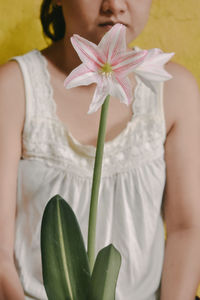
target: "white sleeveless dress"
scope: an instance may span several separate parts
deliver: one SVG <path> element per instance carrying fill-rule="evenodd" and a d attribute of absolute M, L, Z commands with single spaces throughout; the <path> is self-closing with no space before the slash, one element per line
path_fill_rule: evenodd
<path fill-rule="evenodd" d="M 122 263 L 118 279 L 116 294 L 116 300 L 152 300 L 159 299 L 159 290 L 164 256 L 165 238 L 164 226 L 161 211 L 161 207 L 166 178 L 166 166 L 164 158 L 164 145 L 166 137 L 166 131 L 163 107 L 163 84 L 157 83 L 156 94 L 145 86 L 137 76 L 137 85 L 132 103 L 133 113 L 132 119 L 118 136 L 105 144 L 101 185 L 100 190 L 97 227 L 96 254 L 101 249 L 111 243 L 119 250 L 122 256 Z M 42 215 L 46 204 L 50 198 L 57 194 L 61 195 L 72 207 L 78 219 L 86 246 L 88 225 L 89 207 L 95 151 L 95 147 L 80 144 L 70 133 L 57 117 L 55 104 L 46 59 L 38 50 L 34 49 L 25 55 L 13 57 L 19 64 L 24 79 L 26 102 L 26 114 L 23 135 L 23 149 L 22 158 L 19 163 L 18 180 L 15 249 L 15 261 L 17 270 L 26 295 L 26 300 L 34 299 L 47 300 L 42 278 L 40 244 L 40 232 Z"/>

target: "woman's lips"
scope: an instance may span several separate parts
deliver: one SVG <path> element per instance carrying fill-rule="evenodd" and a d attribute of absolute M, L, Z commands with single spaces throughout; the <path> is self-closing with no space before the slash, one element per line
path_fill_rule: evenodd
<path fill-rule="evenodd" d="M 100 25 L 100 27 L 110 30 L 114 25 L 106 24 L 102 24 L 104 25 Z"/>
<path fill-rule="evenodd" d="M 120 23 L 118 24 L 122 24 L 123 23 L 117 22 L 118 23 L 111 22 L 105 22 L 107 23 L 103 23 L 99 24 L 99 27 L 106 28 L 104 29 L 110 30 L 115 24 Z M 128 25 L 123 24 L 124 25 L 126 26 Z"/>
<path fill-rule="evenodd" d="M 102 27 L 105 26 L 109 25 L 113 26 L 117 24 L 121 24 L 126 26 L 128 25 L 122 22 L 115 22 L 109 21 L 107 22 L 101 23 L 98 25 Z"/>

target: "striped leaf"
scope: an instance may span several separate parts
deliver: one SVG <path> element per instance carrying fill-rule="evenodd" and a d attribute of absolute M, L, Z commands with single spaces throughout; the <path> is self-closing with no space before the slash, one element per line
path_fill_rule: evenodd
<path fill-rule="evenodd" d="M 85 248 L 80 228 L 75 215 L 73 211 L 66 201 L 56 194 L 48 203 L 45 209 L 43 216 L 41 230 L 41 245 L 42 265 L 43 279 L 46 292 L 49 300 L 88 300 L 88 295 L 90 280 L 90 274 L 87 254 Z"/>

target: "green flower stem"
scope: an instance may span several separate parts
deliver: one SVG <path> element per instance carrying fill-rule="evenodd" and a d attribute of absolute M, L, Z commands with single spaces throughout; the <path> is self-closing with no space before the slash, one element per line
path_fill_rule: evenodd
<path fill-rule="evenodd" d="M 89 218 L 88 239 L 88 257 L 91 274 L 93 269 L 95 260 L 95 252 L 96 230 L 97 213 L 98 201 L 99 189 L 101 177 L 102 164 L 104 145 L 106 131 L 106 127 L 107 115 L 109 103 L 110 95 L 108 95 L 105 100 L 103 106 L 102 104 L 100 122 L 99 127 L 97 144 L 95 160 L 93 176 L 92 189 L 91 195 L 90 210 Z"/>

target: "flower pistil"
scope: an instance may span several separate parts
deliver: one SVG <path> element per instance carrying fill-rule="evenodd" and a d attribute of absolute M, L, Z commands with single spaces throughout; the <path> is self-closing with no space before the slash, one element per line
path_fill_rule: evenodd
<path fill-rule="evenodd" d="M 110 65 L 107 61 L 105 64 L 104 63 L 100 70 L 100 74 L 107 77 L 111 77 L 113 72 L 111 64 Z"/>

